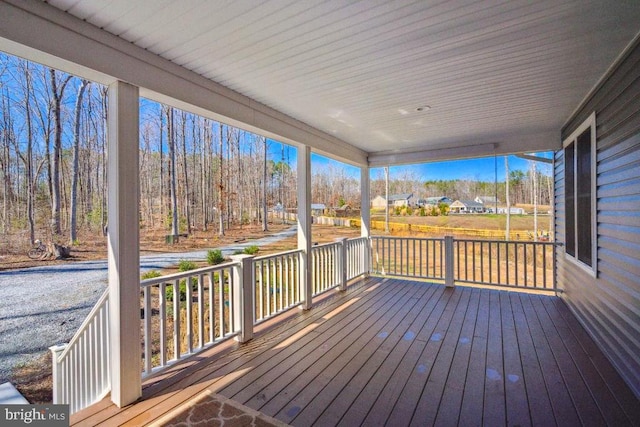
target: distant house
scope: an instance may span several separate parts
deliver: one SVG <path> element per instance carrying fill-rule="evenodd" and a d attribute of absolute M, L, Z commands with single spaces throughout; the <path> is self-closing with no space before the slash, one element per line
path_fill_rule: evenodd
<path fill-rule="evenodd" d="M 413 194 L 411 193 L 407 193 L 403 194 L 398 194 L 389 196 L 389 204 L 395 207 L 403 207 L 410 206 L 411 204 L 411 198 L 413 198 Z"/>
<path fill-rule="evenodd" d="M 481 203 L 477 202 L 474 200 L 456 200 L 449 206 L 450 210 L 450 213 L 485 213 L 487 210 L 485 206 Z"/>
<path fill-rule="evenodd" d="M 330 215 L 340 218 L 347 217 L 352 217 L 360 215 L 360 210 L 351 208 L 351 206 L 347 204 L 343 205 L 344 206 L 330 208 Z"/>
<path fill-rule="evenodd" d="M 499 199 L 498 199 L 494 196 L 479 196 L 474 199 L 475 202 L 480 203 L 486 206 L 488 205 L 492 205 L 494 206 L 498 203 L 500 203 Z"/>
<path fill-rule="evenodd" d="M 371 206 L 374 208 L 384 208 L 388 205 L 384 196 L 379 195 L 377 196 L 371 200 Z"/>
<path fill-rule="evenodd" d="M 419 199 L 417 200 L 416 205 L 419 207 L 434 206 L 438 206 L 441 204 L 451 205 L 453 200 L 445 196 L 433 196 L 435 197 L 430 197 Z"/>
<path fill-rule="evenodd" d="M 413 198 L 413 193 L 406 193 L 404 194 L 389 195 L 388 206 L 398 207 L 411 206 L 411 198 Z M 371 202 L 372 207 L 377 208 L 382 208 L 386 207 L 385 198 L 384 196 L 379 195 L 374 198 Z"/>

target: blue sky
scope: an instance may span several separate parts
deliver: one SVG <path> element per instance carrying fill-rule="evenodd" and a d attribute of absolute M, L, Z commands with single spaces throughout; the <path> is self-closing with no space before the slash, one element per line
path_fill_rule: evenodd
<path fill-rule="evenodd" d="M 504 156 L 498 156 L 496 160 L 492 157 L 420 164 L 416 164 L 390 167 L 390 175 L 392 179 L 406 176 L 408 172 L 412 177 L 422 181 L 437 180 L 448 180 L 463 179 L 494 182 L 496 175 L 496 164 L 497 166 L 497 180 L 502 183 L 505 179 L 505 173 Z M 297 158 L 297 148 L 269 139 L 268 144 L 268 158 L 276 162 L 283 160 L 291 165 L 295 170 Z M 324 167 L 332 166 L 334 170 L 342 167 L 346 174 L 359 179 L 360 175 L 360 169 L 356 167 L 336 161 L 320 155 L 312 153 L 312 172 Z M 513 156 L 509 156 L 509 170 L 518 170 L 528 171 L 530 167 L 530 161 Z M 152 110 L 151 116 L 155 119 L 156 115 L 157 104 L 152 101 L 141 99 L 141 111 Z M 551 165 L 538 163 L 536 168 L 544 174 L 551 175 Z M 383 168 L 372 168 L 370 178 L 375 179 L 383 176 Z M 537 154 L 551 159 L 551 152 Z M 144 113 L 141 117 L 149 117 Z"/>
<path fill-rule="evenodd" d="M 416 178 L 423 181 L 434 180 L 447 180 L 464 179 L 494 182 L 497 162 L 497 180 L 502 183 L 505 179 L 505 167 L 504 156 L 498 156 L 496 160 L 492 157 L 421 164 L 416 164 L 390 167 L 390 175 L 392 179 L 401 177 L 409 172 Z M 360 174 L 359 168 L 346 164 L 312 153 L 312 169 L 332 166 L 336 168 L 344 167 L 346 174 L 359 178 Z M 517 170 L 528 171 L 530 167 L 530 161 L 509 155 L 509 170 Z M 269 157 L 275 161 L 280 161 L 282 157 L 282 144 L 272 140 L 269 146 Z M 537 169 L 547 175 L 551 175 L 551 165 L 538 162 Z M 289 162 L 294 169 L 297 150 L 293 147 L 289 147 Z M 382 175 L 384 168 L 372 168 L 371 173 L 372 180 Z M 543 157 L 551 158 L 551 152 L 536 154 Z M 285 144 L 285 162 L 287 159 L 287 148 Z"/>

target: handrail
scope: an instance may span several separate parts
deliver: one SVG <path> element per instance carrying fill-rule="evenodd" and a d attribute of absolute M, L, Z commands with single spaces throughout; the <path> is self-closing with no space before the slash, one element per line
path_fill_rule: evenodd
<path fill-rule="evenodd" d="M 312 272 L 312 295 L 315 296 L 341 285 L 342 281 L 341 273 L 342 269 L 342 242 L 335 242 L 312 246 L 310 257 Z"/>
<path fill-rule="evenodd" d="M 245 256 L 223 264 L 142 280 L 140 284 L 141 294 L 142 354 L 142 376 L 152 375 L 181 360 L 231 337 L 235 337 L 242 342 L 252 338 L 254 325 L 302 303 L 301 281 L 304 251 L 298 249 L 257 257 Z M 51 347 L 53 358 L 54 403 L 69 403 L 71 412 L 75 412 L 96 402 L 110 390 L 109 334 L 109 293 L 107 288 L 68 345 Z M 309 255 L 314 295 L 338 287 L 346 289 L 346 281 L 369 272 L 369 238 L 356 238 L 313 246 Z"/>
<path fill-rule="evenodd" d="M 83 322 L 68 344 L 51 347 L 52 355 L 53 387 L 53 404 L 69 404 L 71 413 L 76 412 L 98 401 L 110 391 L 110 366 L 109 362 L 110 352 L 108 328 L 109 322 L 109 291 L 106 289 Z"/>
<path fill-rule="evenodd" d="M 176 362 L 203 350 L 219 342 L 235 336 L 239 333 L 239 326 L 234 314 L 234 292 L 238 292 L 234 277 L 234 272 L 241 264 L 234 262 L 228 262 L 223 264 L 196 269 L 141 281 L 142 299 L 144 376 L 151 375 Z"/>
<path fill-rule="evenodd" d="M 373 236 L 372 244 L 373 271 L 378 274 L 437 280 L 442 280 L 450 286 L 455 282 L 480 284 L 496 286 L 556 291 L 555 276 L 555 254 L 558 244 L 554 242 L 539 242 L 469 239 L 458 239 L 450 236 L 444 239 L 382 236 Z"/>
<path fill-rule="evenodd" d="M 254 324 L 259 323 L 300 304 L 302 300 L 300 288 L 301 265 L 300 258 L 305 251 L 299 250 L 293 250 L 275 254 L 253 258 L 254 290 Z"/>

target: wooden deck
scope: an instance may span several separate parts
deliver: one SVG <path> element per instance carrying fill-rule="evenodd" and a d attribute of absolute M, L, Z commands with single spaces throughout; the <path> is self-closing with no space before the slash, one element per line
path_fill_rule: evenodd
<path fill-rule="evenodd" d="M 186 410 L 189 402 L 205 393 L 216 393 L 289 424 L 302 426 L 411 425 L 537 425 L 541 426 L 604 425 L 640 425 L 640 403 L 559 298 L 539 295 L 465 287 L 450 288 L 421 282 L 383 278 L 370 278 L 353 285 L 345 294 L 335 293 L 307 312 L 293 311 L 276 325 L 265 325 L 253 341 L 243 345 L 229 343 L 196 356 L 145 384 L 143 400 L 121 410 L 105 400 L 73 416 L 71 422 L 81 425 L 140 425 L 152 423 L 164 424 L 169 417 Z"/>

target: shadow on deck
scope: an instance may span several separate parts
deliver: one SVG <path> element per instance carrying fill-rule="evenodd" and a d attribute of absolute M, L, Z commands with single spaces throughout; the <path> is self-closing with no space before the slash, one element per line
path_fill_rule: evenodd
<path fill-rule="evenodd" d="M 282 422 L 299 426 L 412 425 L 637 425 L 640 421 L 640 403 L 559 297 L 466 287 L 446 288 L 440 285 L 404 280 L 373 277 L 351 285 L 346 293 L 333 293 L 307 312 L 293 311 L 259 328 L 255 339 L 243 346 L 231 341 L 186 360 L 145 383 L 141 401 L 120 410 L 106 399 L 72 416 L 73 425 L 172 424 L 179 422 L 213 419 L 222 414 L 235 423 L 257 418 L 255 425 L 276 425 Z"/>

